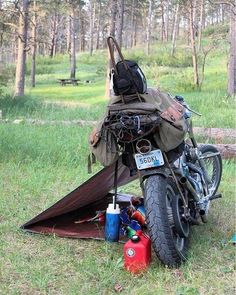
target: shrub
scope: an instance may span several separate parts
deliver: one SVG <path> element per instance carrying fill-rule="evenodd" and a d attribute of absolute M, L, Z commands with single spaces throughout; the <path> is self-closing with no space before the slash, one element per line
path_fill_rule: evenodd
<path fill-rule="evenodd" d="M 142 69 L 147 79 L 158 80 L 159 75 L 160 71 L 160 69 L 156 63 L 152 63 L 154 64 L 151 66 L 146 65 L 142 65 Z"/>
<path fill-rule="evenodd" d="M 137 49 L 130 51 L 125 52 L 126 59 L 130 59 L 135 61 L 140 64 L 146 64 L 151 67 L 154 63 L 155 64 L 159 66 L 177 67 L 179 68 L 192 66 L 192 58 L 190 50 L 183 49 L 179 49 L 176 53 L 174 57 L 170 55 L 170 50 L 169 48 L 159 49 L 154 48 L 152 53 L 151 54 L 147 56 L 143 50 Z"/>
<path fill-rule="evenodd" d="M 132 60 L 140 64 L 146 61 L 147 60 L 147 56 L 144 52 L 143 50 L 136 48 L 134 49 L 136 50 L 127 50 L 124 52 L 125 58 L 126 59 Z"/>
<path fill-rule="evenodd" d="M 91 57 L 89 53 L 82 53 L 78 55 L 77 59 L 79 63 L 81 63 L 89 65 L 94 65 L 96 64 L 101 65 L 105 65 L 107 61 L 107 51 L 103 50 L 98 50 L 100 51 L 95 51 Z"/>
<path fill-rule="evenodd" d="M 175 86 L 175 90 L 181 92 L 190 92 L 196 90 L 196 87 L 194 83 L 194 79 L 192 74 L 184 72 L 181 72 L 181 73 L 175 76 L 175 81 L 176 79 Z"/>
<path fill-rule="evenodd" d="M 64 61 L 62 60 L 68 59 L 68 55 L 63 55 L 59 54 L 52 58 L 48 56 L 44 56 L 40 55 L 36 57 L 36 73 L 37 75 L 42 74 L 50 74 L 54 72 L 54 67 L 52 66 L 60 64 Z M 27 60 L 26 67 L 26 75 L 30 75 L 31 71 L 31 66 L 32 60 L 31 58 Z"/>
<path fill-rule="evenodd" d="M 7 86 L 9 81 L 14 77 L 12 73 L 12 67 L 0 67 L 0 98 L 3 95 L 4 91 L 4 90 Z"/>
<path fill-rule="evenodd" d="M 7 115 L 9 114 L 13 115 L 17 113 L 18 114 L 30 114 L 32 113 L 41 107 L 41 101 L 31 98 L 33 97 L 28 96 L 24 96 L 16 98 L 8 94 L 4 95 L 5 96 L 0 97 L 0 109 L 4 112 L 2 113 Z"/>
<path fill-rule="evenodd" d="M 53 69 L 51 65 L 50 64 L 48 65 L 49 64 L 36 63 L 36 74 L 49 74 L 53 72 Z M 26 75 L 30 75 L 31 71 L 31 61 L 30 61 L 26 63 Z"/>
<path fill-rule="evenodd" d="M 96 74 L 99 76 L 106 76 L 106 66 L 102 65 L 100 65 L 97 67 Z"/>
<path fill-rule="evenodd" d="M 207 26 L 203 32 L 203 36 L 208 37 L 214 35 L 222 35 L 222 37 L 227 35 L 229 31 L 229 25 L 227 24 L 217 24 L 219 25 L 214 24 L 214 25 Z"/>
<path fill-rule="evenodd" d="M 36 60 L 36 64 L 39 65 L 51 65 L 60 64 L 64 59 L 68 59 L 68 55 L 65 55 L 60 54 L 56 55 L 56 56 L 52 58 L 48 56 L 43 56 L 41 55 L 37 56 Z"/>

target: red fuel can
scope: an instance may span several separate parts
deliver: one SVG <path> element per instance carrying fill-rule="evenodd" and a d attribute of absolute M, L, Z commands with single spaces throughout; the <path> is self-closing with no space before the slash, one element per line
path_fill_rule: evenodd
<path fill-rule="evenodd" d="M 136 235 L 133 236 L 130 240 L 125 243 L 124 248 L 124 266 L 127 271 L 134 273 L 138 273 L 144 270 L 146 270 L 151 260 L 151 243 L 150 238 L 143 234 L 142 231 L 137 231 Z"/>

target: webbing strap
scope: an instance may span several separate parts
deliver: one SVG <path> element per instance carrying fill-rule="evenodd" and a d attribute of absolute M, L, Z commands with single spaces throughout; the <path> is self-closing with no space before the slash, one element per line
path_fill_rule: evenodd
<path fill-rule="evenodd" d="M 117 70 L 116 67 L 116 65 L 114 56 L 114 52 L 112 44 L 113 41 L 113 46 L 114 44 L 117 51 L 119 54 L 120 58 L 123 63 L 126 70 L 129 71 L 129 69 L 124 59 L 123 54 L 122 54 L 119 46 L 117 42 L 113 36 L 109 36 L 107 39 L 108 48 L 109 48 L 110 55 L 114 70 L 118 76 Z"/>

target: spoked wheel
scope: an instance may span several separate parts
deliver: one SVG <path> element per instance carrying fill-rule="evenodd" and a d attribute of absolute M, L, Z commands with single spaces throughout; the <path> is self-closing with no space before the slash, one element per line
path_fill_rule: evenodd
<path fill-rule="evenodd" d="M 186 260 L 188 246 L 189 230 L 189 224 L 183 218 L 183 204 L 181 198 L 178 194 L 175 184 L 171 179 L 167 179 L 160 175 L 149 176 L 146 181 L 145 188 L 145 197 L 144 199 L 145 205 L 147 226 L 155 253 L 162 263 L 171 267 L 176 267 Z"/>
<path fill-rule="evenodd" d="M 220 183 L 222 174 L 222 160 L 220 155 L 217 155 L 212 157 L 206 158 L 204 158 L 203 161 L 206 173 L 207 173 L 207 181 L 209 192 L 213 196 L 216 192 Z M 214 153 L 217 153 L 218 151 L 214 146 L 208 145 L 203 145 L 199 147 L 199 151 L 200 151 L 203 157 Z"/>

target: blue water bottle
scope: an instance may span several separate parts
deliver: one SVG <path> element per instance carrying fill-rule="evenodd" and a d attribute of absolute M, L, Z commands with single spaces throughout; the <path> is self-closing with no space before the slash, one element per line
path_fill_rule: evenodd
<path fill-rule="evenodd" d="M 107 209 L 106 212 L 105 234 L 105 240 L 111 242 L 118 242 L 119 238 L 120 222 L 120 209 L 118 204 L 114 205 L 114 203 L 110 203 L 112 204 L 109 204 Z"/>

